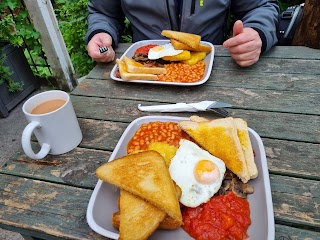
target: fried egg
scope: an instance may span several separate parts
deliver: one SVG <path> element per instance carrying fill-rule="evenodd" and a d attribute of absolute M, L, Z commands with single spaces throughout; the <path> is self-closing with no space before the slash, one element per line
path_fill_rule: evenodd
<path fill-rule="evenodd" d="M 180 199 L 180 203 L 189 207 L 196 207 L 203 203 L 207 202 L 220 188 L 223 180 L 226 169 L 225 164 L 222 160 L 212 155 L 208 152 L 202 149 L 194 143 L 185 139 L 180 140 L 180 145 L 170 164 L 169 170 L 171 177 L 182 190 L 182 194 Z"/>
<path fill-rule="evenodd" d="M 148 53 L 148 58 L 152 60 L 154 60 L 167 56 L 174 56 L 179 54 L 184 51 L 182 50 L 178 50 L 174 49 L 173 45 L 170 43 L 168 43 L 168 44 L 156 46 L 150 49 Z"/>

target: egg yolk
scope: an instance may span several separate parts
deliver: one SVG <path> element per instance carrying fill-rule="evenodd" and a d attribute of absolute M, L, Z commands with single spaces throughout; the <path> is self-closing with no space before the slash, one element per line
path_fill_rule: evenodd
<path fill-rule="evenodd" d="M 159 52 L 165 49 L 161 46 L 156 46 L 151 49 L 153 52 Z"/>
<path fill-rule="evenodd" d="M 194 170 L 194 175 L 197 181 L 203 184 L 210 184 L 218 180 L 219 178 L 220 173 L 219 169 L 216 164 L 208 160 L 201 160 L 195 165 Z"/>

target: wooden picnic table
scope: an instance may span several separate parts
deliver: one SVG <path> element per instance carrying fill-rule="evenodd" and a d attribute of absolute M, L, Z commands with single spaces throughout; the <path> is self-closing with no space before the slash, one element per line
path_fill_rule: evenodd
<path fill-rule="evenodd" d="M 275 223 L 275 240 L 320 239 L 320 173 L 320 50 L 303 47 L 275 47 L 268 53 L 262 56 L 258 63 L 251 67 L 243 68 L 236 65 L 226 50 L 221 46 L 216 46 L 214 65 L 210 78 L 205 84 L 192 87 L 171 86 L 117 82 L 110 78 L 110 72 L 115 63 L 98 64 L 86 77 L 70 95 L 83 133 L 83 141 L 74 151 L 58 156 L 49 156 L 42 160 L 32 160 L 26 157 L 22 150 L 12 157 L 0 170 L 0 227 L 34 237 L 44 239 L 106 239 L 90 229 L 86 220 L 86 211 L 89 200 L 97 181 L 95 169 L 108 160 L 119 139 L 127 126 L 135 119 L 142 116 L 154 115 L 191 116 L 191 113 L 151 113 L 141 112 L 136 108 L 139 103 L 148 105 L 158 103 L 193 102 L 204 100 L 215 100 L 231 103 L 230 116 L 244 118 L 250 127 L 260 135 L 264 143 L 270 177 Z M 121 43 L 116 51 L 119 58 L 130 45 Z M 205 117 L 214 118 L 218 116 L 210 112 L 202 112 L 196 114 Z"/>

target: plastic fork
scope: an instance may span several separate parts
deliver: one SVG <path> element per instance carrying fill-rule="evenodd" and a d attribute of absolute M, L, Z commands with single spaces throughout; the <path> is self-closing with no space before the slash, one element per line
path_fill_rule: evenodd
<path fill-rule="evenodd" d="M 106 46 L 101 46 L 103 47 L 99 47 L 99 51 L 101 55 L 102 54 L 105 53 L 109 51 L 109 48 Z"/>

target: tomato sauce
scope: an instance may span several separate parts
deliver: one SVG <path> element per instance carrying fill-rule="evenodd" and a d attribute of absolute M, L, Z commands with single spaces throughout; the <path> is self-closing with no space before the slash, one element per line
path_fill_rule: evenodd
<path fill-rule="evenodd" d="M 149 44 L 144 46 L 143 46 L 139 48 L 135 51 L 135 55 L 138 54 L 143 54 L 148 55 L 149 50 L 154 47 L 159 45 L 155 44 Z"/>
<path fill-rule="evenodd" d="M 198 240 L 239 240 L 248 238 L 247 231 L 250 224 L 251 224 L 249 202 L 245 199 L 239 197 L 230 191 L 225 195 L 221 195 L 213 197 L 207 202 L 195 208 L 186 207 L 182 209 L 183 219 L 183 229 L 192 237 Z"/>

